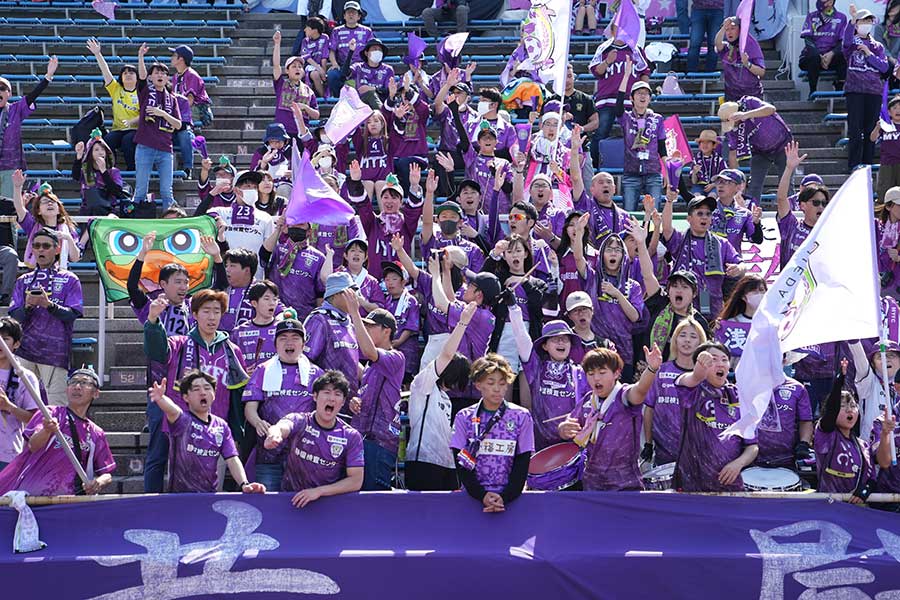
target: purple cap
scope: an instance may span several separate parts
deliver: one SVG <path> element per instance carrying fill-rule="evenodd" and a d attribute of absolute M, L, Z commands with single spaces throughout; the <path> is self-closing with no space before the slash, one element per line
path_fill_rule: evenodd
<path fill-rule="evenodd" d="M 817 174 L 812 173 L 804 176 L 799 184 L 802 186 L 813 184 L 818 184 L 823 185 L 824 183 L 823 179 Z"/>
<path fill-rule="evenodd" d="M 746 180 L 744 173 L 737 169 L 724 169 L 717 174 L 713 179 L 719 179 L 719 178 L 735 183 L 744 183 Z"/>

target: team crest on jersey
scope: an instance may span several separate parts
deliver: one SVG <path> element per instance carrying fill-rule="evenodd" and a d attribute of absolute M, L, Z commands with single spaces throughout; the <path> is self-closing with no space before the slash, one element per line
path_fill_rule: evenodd
<path fill-rule="evenodd" d="M 779 394 L 783 400 L 789 400 L 792 394 L 792 391 L 788 389 L 781 389 L 783 390 L 779 390 Z"/>
<path fill-rule="evenodd" d="M 337 458 L 341 455 L 343 451 L 343 447 L 341 444 L 333 443 L 330 447 L 330 451 L 333 457 L 333 458 Z"/>
<path fill-rule="evenodd" d="M 506 426 L 507 430 L 510 432 L 514 431 L 515 427 L 515 422 L 513 421 L 507 421 Z"/>

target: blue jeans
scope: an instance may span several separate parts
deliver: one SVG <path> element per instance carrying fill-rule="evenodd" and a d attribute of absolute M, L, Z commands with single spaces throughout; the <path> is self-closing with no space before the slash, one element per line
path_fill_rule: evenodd
<path fill-rule="evenodd" d="M 648 194 L 652 196 L 658 204 L 662 195 L 662 178 L 661 174 L 646 174 L 642 175 L 628 174 L 624 174 L 622 178 L 622 191 L 624 208 L 628 211 L 637 211 L 640 204 L 638 199 L 644 194 Z"/>
<path fill-rule="evenodd" d="M 255 467 L 256 481 L 266 486 L 266 492 L 280 492 L 284 469 L 283 464 L 279 463 L 273 464 L 269 464 L 257 463 Z"/>
<path fill-rule="evenodd" d="M 188 129 L 183 129 L 173 134 L 173 147 L 177 148 L 181 155 L 181 165 L 182 169 L 188 171 L 193 169 L 194 158 L 193 153 L 193 143 L 195 136 L 192 130 Z"/>
<path fill-rule="evenodd" d="M 691 14 L 691 20 L 690 43 L 687 61 L 687 72 L 695 72 L 698 67 L 701 46 L 705 37 L 707 48 L 705 70 L 709 72 L 714 71 L 716 66 L 718 57 L 714 45 L 715 36 L 723 20 L 723 10 L 719 9 L 694 9 Z"/>
<path fill-rule="evenodd" d="M 830 393 L 833 382 L 832 378 L 818 378 L 801 382 L 807 390 L 809 395 L 813 418 L 816 419 L 820 416 L 821 407 L 824 403 Z"/>
<path fill-rule="evenodd" d="M 332 68 L 326 72 L 327 80 L 327 87 L 331 97 L 340 97 L 340 91 L 347 79 L 346 74 L 345 76 L 340 69 Z"/>
<path fill-rule="evenodd" d="M 688 10 L 688 0 L 676 0 L 676 6 L 677 22 L 679 33 L 683 35 L 690 33 L 692 25 Z M 720 26 L 722 20 L 720 17 Z"/>
<path fill-rule="evenodd" d="M 393 473 L 397 456 L 370 440 L 364 440 L 364 457 L 365 465 L 362 491 L 377 491 L 390 490 Z"/>
<path fill-rule="evenodd" d="M 174 153 L 155 149 L 138 143 L 135 153 L 136 175 L 135 195 L 134 199 L 135 203 L 144 202 L 148 192 L 151 173 L 154 169 L 158 171 L 160 190 L 160 195 L 164 209 L 169 207 L 174 201 L 173 194 L 173 169 Z"/>
<path fill-rule="evenodd" d="M 160 408 L 153 402 L 149 400 L 146 411 L 149 433 L 149 438 L 144 466 L 144 493 L 163 493 L 164 479 L 168 459 L 169 445 L 168 437 L 162 430 L 164 414 Z"/>

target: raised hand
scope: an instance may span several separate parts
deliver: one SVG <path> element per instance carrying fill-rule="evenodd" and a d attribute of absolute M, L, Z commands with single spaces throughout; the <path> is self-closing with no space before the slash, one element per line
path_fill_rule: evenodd
<path fill-rule="evenodd" d="M 654 344 L 652 350 L 649 350 L 645 345 L 643 349 L 647 364 L 653 371 L 658 371 L 662 363 L 662 352 L 656 343 Z"/>
<path fill-rule="evenodd" d="M 410 189 L 420 188 L 422 167 L 416 162 L 412 162 L 409 166 L 409 179 Z"/>
<path fill-rule="evenodd" d="M 794 170 L 808 157 L 808 153 L 801 156 L 799 152 L 799 143 L 793 140 L 787 144 L 785 148 L 786 160 L 786 167 L 790 170 Z"/>
<path fill-rule="evenodd" d="M 400 250 L 403 249 L 403 237 L 398 233 L 394 233 L 390 241 L 390 244 L 395 253 L 399 253 Z"/>
<path fill-rule="evenodd" d="M 12 180 L 13 184 L 16 189 L 21 189 L 25 182 L 26 178 L 24 172 L 20 169 L 16 169 L 12 175 Z"/>
<path fill-rule="evenodd" d="M 695 364 L 693 372 L 696 377 L 702 380 L 705 380 L 708 374 L 712 369 L 714 361 L 714 358 L 711 353 L 704 351 L 699 354 Z"/>
<path fill-rule="evenodd" d="M 438 185 L 438 181 L 436 171 L 433 169 L 431 169 L 428 174 L 426 180 L 426 187 L 425 185 L 426 192 L 433 194 L 436 192 Z"/>
<path fill-rule="evenodd" d="M 87 49 L 91 52 L 92 55 L 97 56 L 102 53 L 101 45 L 96 38 L 88 38 L 86 45 Z"/>
<path fill-rule="evenodd" d="M 148 312 L 148 320 L 155 323 L 163 311 L 169 306 L 169 302 L 163 294 L 155 298 L 151 303 Z"/>
<path fill-rule="evenodd" d="M 141 59 L 142 58 L 149 52 L 149 45 L 146 43 L 144 43 L 139 47 L 138 51 L 138 55 Z"/>
<path fill-rule="evenodd" d="M 45 76 L 48 80 L 52 79 L 56 72 L 58 67 L 59 62 L 57 56 L 53 55 L 50 58 L 48 62 Z"/>
<path fill-rule="evenodd" d="M 280 30 L 276 30 L 273 35 L 272 37 L 273 43 L 280 46 L 282 39 L 282 34 Z"/>
<path fill-rule="evenodd" d="M 155 404 L 159 405 L 159 404 L 165 396 L 165 393 L 167 385 L 167 378 L 164 377 L 160 382 L 154 382 L 149 390 L 148 390 L 150 398 Z"/>
<path fill-rule="evenodd" d="M 349 166 L 350 179 L 354 181 L 361 181 L 361 169 L 360 164 L 358 160 L 353 160 Z"/>

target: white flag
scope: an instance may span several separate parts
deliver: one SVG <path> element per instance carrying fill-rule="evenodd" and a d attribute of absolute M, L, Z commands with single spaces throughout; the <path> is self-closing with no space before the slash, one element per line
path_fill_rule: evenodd
<path fill-rule="evenodd" d="M 565 83 L 570 37 L 570 22 L 572 11 L 572 0 L 532 0 L 532 5 L 524 23 L 522 39 L 527 56 L 545 84 L 553 82 L 552 89 L 561 97 L 565 97 Z"/>
<path fill-rule="evenodd" d="M 805 346 L 845 340 L 878 337 L 881 320 L 870 167 L 854 171 L 834 196 L 808 237 L 792 256 L 774 284 L 769 287 L 752 321 L 747 343 L 736 372 L 741 418 L 722 435 L 738 434 L 746 438 L 754 436 L 758 424 L 769 405 L 773 389 L 784 381 L 782 353 Z"/>

